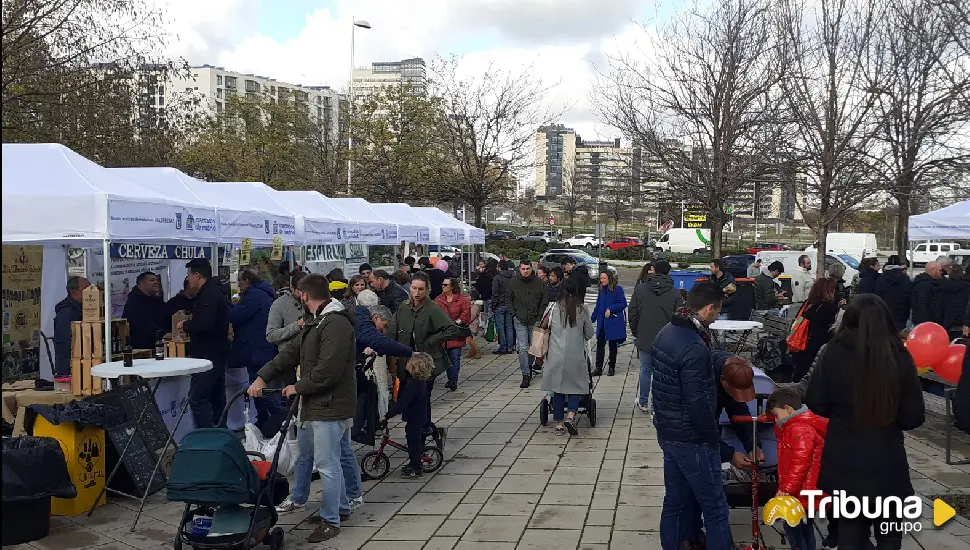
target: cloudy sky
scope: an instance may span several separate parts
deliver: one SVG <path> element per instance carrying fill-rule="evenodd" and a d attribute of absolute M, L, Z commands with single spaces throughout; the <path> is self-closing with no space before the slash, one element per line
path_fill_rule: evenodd
<path fill-rule="evenodd" d="M 355 64 L 362 67 L 374 62 L 419 56 L 429 60 L 436 56 L 460 55 L 467 71 L 494 61 L 514 68 L 531 66 L 549 83 L 560 82 L 548 100 L 552 105 L 571 105 L 562 122 L 577 129 L 585 137 L 615 137 L 615 131 L 599 124 L 588 99 L 593 90 L 596 70 L 606 66 L 608 55 L 644 37 L 640 23 L 661 24 L 669 11 L 656 0 L 467 0 L 159 0 L 165 9 L 171 33 L 169 55 L 183 57 L 191 64 L 211 64 L 242 72 L 251 72 L 293 83 L 330 85 L 344 90 L 349 76 L 351 18 L 362 19 L 372 24 L 372 30 L 357 30 Z"/>

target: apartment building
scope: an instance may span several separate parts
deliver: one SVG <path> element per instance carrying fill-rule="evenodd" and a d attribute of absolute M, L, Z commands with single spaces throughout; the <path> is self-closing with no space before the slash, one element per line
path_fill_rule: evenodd
<path fill-rule="evenodd" d="M 393 85 L 409 84 L 417 93 L 425 93 L 427 84 L 426 71 L 426 65 L 423 58 L 417 57 L 398 61 L 376 62 L 372 63 L 371 67 L 355 68 L 352 77 L 354 101 L 358 102 L 383 87 Z"/>
<path fill-rule="evenodd" d="M 574 130 L 561 125 L 552 125 L 540 128 L 536 133 L 535 150 L 535 190 L 536 196 L 552 199 L 562 194 L 571 185 L 573 173 L 575 169 L 577 136 Z"/>

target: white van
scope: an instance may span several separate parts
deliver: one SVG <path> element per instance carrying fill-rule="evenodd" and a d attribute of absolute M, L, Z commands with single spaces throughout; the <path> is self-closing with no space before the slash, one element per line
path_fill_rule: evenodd
<path fill-rule="evenodd" d="M 914 267 L 925 266 L 926 263 L 936 261 L 941 256 L 949 255 L 953 251 L 960 250 L 960 244 L 951 242 L 936 242 L 934 243 L 922 243 L 917 245 L 913 251 L 906 251 L 907 259 L 913 263 Z"/>
<path fill-rule="evenodd" d="M 869 257 L 873 257 L 877 255 L 877 246 L 875 234 L 870 233 L 828 233 L 826 243 L 827 252 L 838 254 L 847 254 L 853 256 L 858 259 L 863 259 Z M 806 251 L 815 251 L 817 244 L 806 248 Z"/>
<path fill-rule="evenodd" d="M 813 274 L 817 273 L 817 256 L 814 252 L 806 251 L 802 252 L 796 251 L 759 251 L 755 257 L 762 259 L 762 272 L 767 273 L 767 266 L 774 261 L 781 261 L 784 266 L 784 275 L 792 276 L 798 267 L 798 258 L 803 255 L 810 255 L 813 266 Z M 838 254 L 828 253 L 826 257 L 826 269 L 834 263 L 840 263 L 844 269 L 843 281 L 846 285 L 850 285 L 854 276 L 858 273 L 860 263 L 857 259 L 847 254 Z"/>
<path fill-rule="evenodd" d="M 673 228 L 667 231 L 656 243 L 655 247 L 667 252 L 682 253 L 691 254 L 697 249 L 709 247 L 710 239 L 710 229 Z"/>

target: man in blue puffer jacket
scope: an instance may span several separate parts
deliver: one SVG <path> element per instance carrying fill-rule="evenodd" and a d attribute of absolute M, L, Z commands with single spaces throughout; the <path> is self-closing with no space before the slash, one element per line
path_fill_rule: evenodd
<path fill-rule="evenodd" d="M 256 379 L 259 369 L 274 358 L 276 354 L 276 347 L 266 341 L 266 328 L 270 308 L 277 295 L 270 283 L 261 279 L 258 273 L 251 269 L 245 269 L 239 274 L 238 283 L 241 297 L 238 303 L 232 306 L 228 312 L 228 319 L 233 329 L 233 337 L 229 364 L 230 368 L 247 368 L 252 382 Z M 255 398 L 257 414 L 256 426 L 261 426 L 270 417 L 282 409 L 282 403 L 278 396 Z"/>
<path fill-rule="evenodd" d="M 707 327 L 719 317 L 724 293 L 713 282 L 696 283 L 688 294 L 687 308 L 674 316 L 671 322 L 658 333 L 652 349 L 654 359 L 653 404 L 658 439 L 664 454 L 665 495 L 660 527 L 661 542 L 663 550 L 677 550 L 685 540 L 688 548 L 699 547 L 691 540 L 698 536 L 697 509 L 703 514 L 707 548 L 713 550 L 729 550 L 732 546 L 727 503 L 721 479 L 721 463 L 725 456 L 740 467 L 748 461 L 743 453 L 734 453 L 730 446 L 722 445 L 718 423 L 721 408 L 728 408 L 728 414 L 749 414 L 744 403 L 754 398 L 753 375 L 749 365 L 742 366 L 718 349 L 717 342 Z"/>

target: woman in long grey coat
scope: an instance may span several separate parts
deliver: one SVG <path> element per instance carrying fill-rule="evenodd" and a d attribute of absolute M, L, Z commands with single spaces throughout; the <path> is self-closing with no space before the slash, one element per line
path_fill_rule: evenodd
<path fill-rule="evenodd" d="M 571 435 L 577 435 L 576 416 L 581 396 L 589 393 L 589 378 L 586 342 L 595 335 L 595 328 L 583 303 L 577 283 L 570 278 L 563 282 L 558 299 L 551 307 L 549 319 L 549 348 L 545 359 L 541 388 L 545 391 L 553 392 L 553 417 L 556 422 L 556 433 L 561 436 L 568 430 Z"/>

